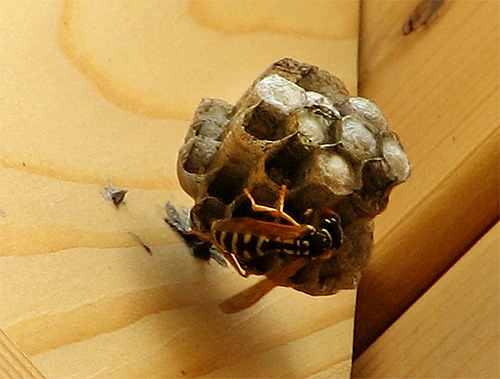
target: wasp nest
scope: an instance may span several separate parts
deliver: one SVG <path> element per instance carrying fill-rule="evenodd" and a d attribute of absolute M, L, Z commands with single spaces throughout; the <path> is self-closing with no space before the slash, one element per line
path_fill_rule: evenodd
<path fill-rule="evenodd" d="M 340 217 L 343 236 L 342 246 L 327 259 L 312 259 L 292 276 L 279 283 L 313 295 L 333 294 L 340 289 L 356 287 L 360 277 L 360 270 L 366 266 L 372 246 L 372 218 L 385 209 L 390 191 L 395 185 L 406 180 L 410 173 L 410 164 L 396 134 L 388 130 L 387 122 L 377 106 L 369 100 L 358 97 L 350 97 L 344 85 L 339 79 L 318 67 L 285 58 L 274 63 L 256 79 L 236 105 L 215 99 L 205 99 L 200 103 L 179 154 L 178 174 L 182 187 L 196 201 L 191 213 L 192 228 L 209 233 L 211 223 L 216 219 L 248 216 L 250 211 L 243 190 L 247 187 L 259 204 L 275 205 L 281 185 L 286 185 L 285 211 L 300 222 L 304 214 L 326 209 L 334 211 Z M 275 254 L 267 258 L 263 268 L 244 267 L 255 274 L 265 274 L 289 263 L 294 257 Z"/>

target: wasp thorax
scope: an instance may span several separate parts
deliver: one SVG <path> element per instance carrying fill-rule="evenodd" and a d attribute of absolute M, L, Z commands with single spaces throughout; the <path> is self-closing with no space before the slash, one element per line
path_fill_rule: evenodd
<path fill-rule="evenodd" d="M 372 245 L 372 219 L 385 208 L 391 189 L 408 178 L 410 171 L 408 159 L 395 133 L 388 130 L 387 122 L 376 104 L 366 99 L 350 96 L 345 86 L 338 78 L 315 66 L 285 58 L 274 63 L 258 77 L 235 105 L 214 99 L 204 99 L 199 106 L 187 134 L 178 158 L 178 172 L 180 183 L 187 193 L 194 198 L 197 206 L 191 215 L 196 219 L 195 228 L 210 230 L 213 219 L 213 210 L 205 199 L 217 199 L 218 214 L 229 218 L 254 216 L 240 214 L 245 188 L 250 190 L 259 204 L 274 206 L 281 186 L 286 185 L 285 209 L 300 223 L 313 225 L 316 231 L 302 241 L 309 244 L 310 256 L 318 256 L 327 250 L 332 250 L 331 258 L 313 259 L 292 279 L 279 283 L 312 294 L 331 294 L 342 288 L 354 288 L 358 283 L 361 269 L 366 266 Z M 245 238 L 244 227 L 236 236 L 218 237 L 227 245 L 233 244 L 243 252 L 259 244 L 260 251 L 271 250 L 273 242 Z M 296 256 L 295 251 L 306 251 L 306 246 L 292 247 L 286 245 L 281 249 L 292 254 L 276 254 L 267 258 L 266 265 L 276 270 L 286 265 Z M 309 208 L 315 211 L 308 221 L 303 216 Z"/>

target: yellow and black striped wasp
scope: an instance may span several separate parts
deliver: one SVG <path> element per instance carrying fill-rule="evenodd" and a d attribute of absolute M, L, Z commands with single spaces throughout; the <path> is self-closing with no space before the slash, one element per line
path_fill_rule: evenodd
<path fill-rule="evenodd" d="M 208 248 L 212 245 L 225 257 L 241 276 L 246 277 L 254 273 L 267 275 L 269 283 L 259 286 L 266 289 L 257 299 L 267 292 L 278 283 L 291 276 L 311 259 L 327 259 L 342 245 L 342 231 L 339 217 L 332 211 L 325 211 L 317 227 L 307 223 L 300 223 L 284 211 L 286 188 L 283 184 L 279 192 L 277 202 L 274 207 L 257 204 L 249 190 L 245 187 L 244 192 L 250 202 L 252 211 L 258 213 L 262 212 L 270 215 L 275 220 L 267 221 L 251 217 L 241 217 L 217 219 L 212 222 L 209 233 L 195 230 L 181 230 L 171 221 L 165 220 L 178 231 L 193 249 L 203 250 L 203 254 L 207 255 Z M 259 267 L 261 262 L 267 258 L 276 254 L 290 258 L 290 263 L 282 267 L 278 271 L 270 273 Z M 192 236 L 200 237 L 201 242 L 193 244 Z M 313 211 L 307 210 L 306 217 Z"/>
<path fill-rule="evenodd" d="M 229 261 L 244 278 L 250 274 L 246 269 L 251 261 L 255 261 L 272 253 L 276 253 L 296 258 L 323 259 L 330 257 L 334 249 L 339 248 L 342 242 L 342 235 L 339 218 L 332 211 L 327 217 L 323 218 L 318 228 L 306 223 L 301 224 L 283 210 L 286 188 L 282 185 L 278 198 L 277 205 L 273 207 L 257 204 L 249 190 L 245 188 L 244 193 L 250 201 L 253 212 L 265 212 L 274 217 L 276 221 L 264 221 L 249 217 L 223 219 L 214 221 L 211 226 L 210 234 L 202 233 L 197 235 L 213 244 Z M 283 219 L 287 224 L 281 223 Z"/>

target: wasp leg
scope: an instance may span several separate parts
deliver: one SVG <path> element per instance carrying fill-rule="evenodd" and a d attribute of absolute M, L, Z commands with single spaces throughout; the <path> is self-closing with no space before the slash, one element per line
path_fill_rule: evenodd
<path fill-rule="evenodd" d="M 236 259 L 235 259 L 233 254 L 227 251 L 217 242 L 210 233 L 201 232 L 194 230 L 185 233 L 189 235 L 194 235 L 201 239 L 210 243 L 217 248 L 218 251 L 224 255 L 224 256 L 242 277 L 247 278 L 249 275 L 240 265 Z"/>
<path fill-rule="evenodd" d="M 237 260 L 235 259 L 233 254 L 229 253 L 223 255 L 228 259 L 231 264 L 237 271 L 242 277 L 247 278 L 249 275 L 239 264 Z"/>
<path fill-rule="evenodd" d="M 248 189 L 246 188 L 243 190 L 245 194 L 251 202 L 252 210 L 258 212 L 267 212 L 274 216 L 278 218 L 282 218 L 289 222 L 293 225 L 300 226 L 300 224 L 296 221 L 289 215 L 283 210 L 286 191 L 286 186 L 282 185 L 280 189 L 277 204 L 275 208 L 259 204 L 258 205 Z"/>

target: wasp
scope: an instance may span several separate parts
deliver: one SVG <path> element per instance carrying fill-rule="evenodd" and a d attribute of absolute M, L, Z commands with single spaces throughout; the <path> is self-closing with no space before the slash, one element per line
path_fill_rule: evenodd
<path fill-rule="evenodd" d="M 254 272 L 251 262 L 255 262 L 272 254 L 277 254 L 290 257 L 309 259 L 327 259 L 332 255 L 333 251 L 341 246 L 342 240 L 342 232 L 339 217 L 332 211 L 327 212 L 327 216 L 322 219 L 318 227 L 305 223 L 300 223 L 284 211 L 284 205 L 286 190 L 286 186 L 283 185 L 280 190 L 276 206 L 272 207 L 256 203 L 249 190 L 245 187 L 244 192 L 250 202 L 253 212 L 265 212 L 274 217 L 275 221 L 265 221 L 250 217 L 233 218 L 216 220 L 212 222 L 209 233 L 194 231 L 189 232 L 209 242 L 221 252 L 242 277 L 247 277 Z M 309 210 L 306 215 L 311 214 L 313 210 Z"/>
<path fill-rule="evenodd" d="M 205 260 L 213 258 L 219 263 L 225 263 L 224 257 L 242 277 L 247 277 L 251 274 L 265 274 L 266 278 L 243 291 L 234 295 L 220 304 L 220 309 L 225 313 L 235 313 L 247 308 L 255 303 L 272 289 L 292 276 L 312 259 L 328 259 L 342 244 L 343 235 L 339 216 L 331 210 L 321 210 L 322 216 L 316 226 L 308 222 L 299 223 L 284 210 L 286 187 L 284 184 L 280 189 L 275 207 L 257 204 L 250 191 L 246 188 L 242 190 L 250 202 L 252 211 L 266 213 L 272 217 L 274 221 L 267 221 L 252 217 L 237 217 L 213 220 L 208 232 L 193 230 L 186 219 L 187 215 L 181 216 L 169 202 L 166 208 L 167 217 L 165 220 L 184 240 L 195 256 Z M 284 265 L 273 265 L 268 269 L 259 267 L 259 263 L 267 258 L 273 261 L 277 254 L 288 259 Z M 309 208 L 303 215 L 307 220 L 315 211 Z"/>

